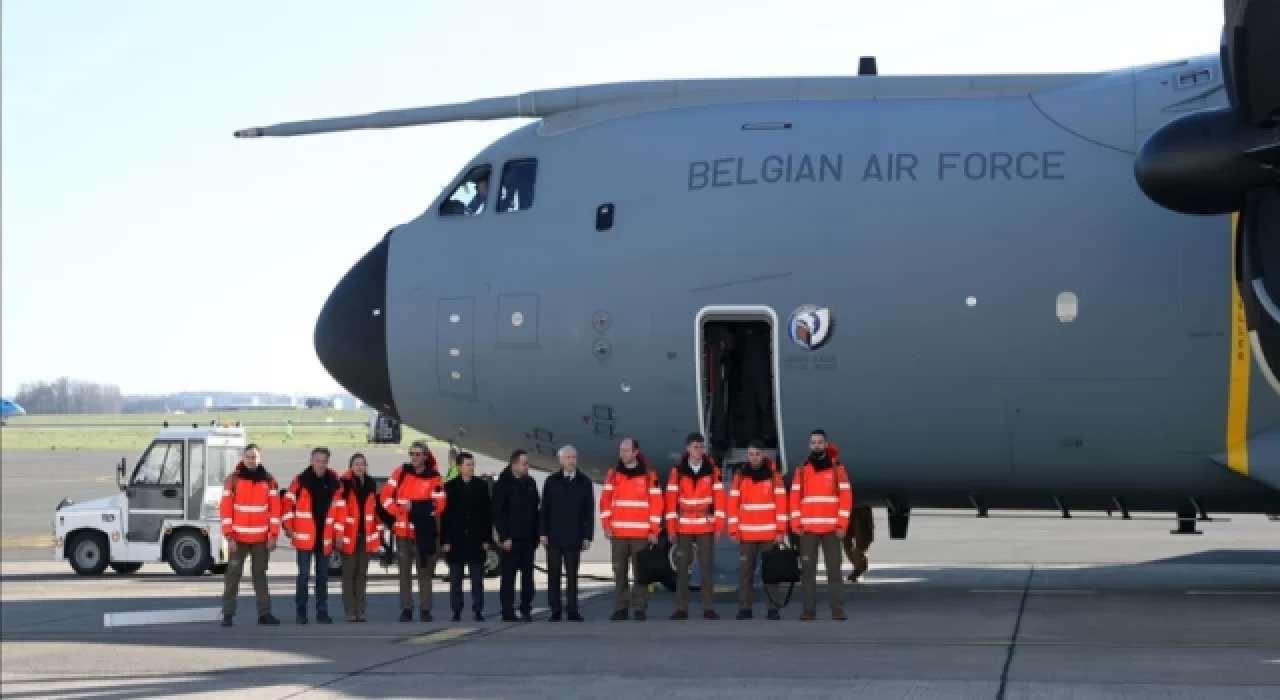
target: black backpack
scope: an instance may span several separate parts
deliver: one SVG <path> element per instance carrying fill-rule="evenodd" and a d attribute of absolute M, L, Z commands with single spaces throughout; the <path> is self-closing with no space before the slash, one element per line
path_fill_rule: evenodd
<path fill-rule="evenodd" d="M 655 545 L 651 545 L 638 552 L 635 558 L 635 580 L 638 585 L 646 585 L 664 582 L 670 576 L 670 566 L 667 554 L 664 549 Z"/>
<path fill-rule="evenodd" d="M 766 584 L 798 583 L 801 579 L 799 556 L 796 549 L 789 547 L 774 547 L 763 552 L 761 556 L 761 580 Z"/>

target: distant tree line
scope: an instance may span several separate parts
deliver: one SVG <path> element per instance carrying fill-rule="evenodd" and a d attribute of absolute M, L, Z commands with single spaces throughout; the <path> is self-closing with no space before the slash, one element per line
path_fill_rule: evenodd
<path fill-rule="evenodd" d="M 23 383 L 13 400 L 31 414 L 119 414 L 123 411 L 124 399 L 119 387 L 72 379 L 64 377 L 50 382 Z"/>

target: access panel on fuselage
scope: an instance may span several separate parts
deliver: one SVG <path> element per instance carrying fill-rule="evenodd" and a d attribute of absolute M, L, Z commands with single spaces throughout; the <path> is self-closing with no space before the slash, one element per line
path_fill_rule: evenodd
<path fill-rule="evenodd" d="M 474 349 L 475 341 L 474 297 L 440 298 L 437 311 L 437 374 L 439 390 L 443 393 L 472 397 L 476 394 Z"/>

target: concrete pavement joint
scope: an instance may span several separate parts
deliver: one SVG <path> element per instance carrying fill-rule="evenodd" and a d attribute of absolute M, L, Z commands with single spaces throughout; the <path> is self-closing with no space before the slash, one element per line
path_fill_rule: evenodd
<path fill-rule="evenodd" d="M 1035 566 L 1031 565 L 1029 569 L 1014 627 L 1008 646 L 1008 650 L 1000 678 L 999 688 L 996 696 L 997 700 L 1005 700 L 1009 674 L 1017 645 L 1020 628 L 1035 573 Z"/>
<path fill-rule="evenodd" d="M 328 681 L 282 697 L 281 700 L 287 700 L 343 681 L 394 664 L 427 654 L 489 637 L 522 624 L 523 623 L 507 623 L 491 628 L 470 628 L 472 632 L 456 636 L 433 643 L 429 642 L 427 648 L 341 675 Z M 607 592 L 602 591 L 579 597 L 580 604 Z M 436 633 L 443 631 L 438 629 Z"/>
<path fill-rule="evenodd" d="M 445 649 L 460 645 L 468 641 L 478 640 L 496 633 L 503 628 L 485 629 L 481 628 L 474 633 L 455 637 L 438 643 L 430 644 L 424 649 L 419 650 L 340 675 L 327 681 L 281 697 L 281 700 L 286 700 L 327 687 L 369 672 L 375 672 L 379 669 L 404 661 Z"/>
<path fill-rule="evenodd" d="M 1220 642 L 1171 642 L 1164 639 L 1148 641 L 1111 641 L 1028 638 L 1019 636 L 1018 647 L 1101 649 L 1224 649 L 1280 651 L 1280 643 Z M 367 640 L 405 643 L 409 640 L 446 633 L 439 638 L 421 642 L 427 644 L 464 638 L 477 631 L 494 632 L 525 625 L 529 623 L 506 623 L 501 627 L 483 628 L 443 628 L 414 637 L 406 637 L 402 634 L 327 634 L 321 633 L 251 634 L 219 633 L 215 639 L 243 641 L 286 640 L 340 642 L 351 640 Z M 951 639 L 934 637 L 926 639 L 857 636 L 838 639 L 840 646 L 871 647 L 894 646 L 908 648 L 939 647 L 987 647 L 1008 646 L 1010 640 L 1002 638 L 980 639 Z M 172 641 L 175 636 L 161 633 L 105 632 L 97 633 L 57 632 L 28 636 L 24 641 L 88 640 L 103 642 L 115 639 L 154 642 Z M 829 646 L 833 640 L 831 636 L 815 637 L 758 637 L 758 643 L 777 643 L 789 646 Z M 646 624 L 658 625 L 661 630 L 687 629 L 687 623 L 655 618 Z M 812 630 L 814 623 L 804 623 L 791 619 L 769 624 L 792 630 Z M 557 634 L 539 634 L 535 632 L 524 636 L 521 640 L 565 640 L 565 636 Z M 726 620 L 722 622 L 742 625 L 765 624 L 757 619 L 749 621 Z M 456 629 L 464 634 L 447 634 Z"/>

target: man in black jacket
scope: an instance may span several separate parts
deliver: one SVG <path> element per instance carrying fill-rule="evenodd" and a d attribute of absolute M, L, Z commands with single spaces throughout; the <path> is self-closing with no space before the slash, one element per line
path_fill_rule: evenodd
<path fill-rule="evenodd" d="M 578 608 L 578 575 L 581 553 L 589 548 L 593 538 L 595 512 L 593 487 L 589 479 L 576 472 L 578 454 L 573 446 L 565 445 L 557 452 L 563 469 L 550 475 L 544 481 L 540 525 L 541 544 L 546 548 L 548 567 L 548 600 L 552 621 L 560 621 L 562 614 L 560 583 L 562 564 L 567 580 L 567 614 L 570 621 L 583 621 Z"/>
<path fill-rule="evenodd" d="M 515 577 L 518 570 L 521 575 L 521 599 L 519 607 L 522 621 L 530 622 L 534 591 L 533 565 L 539 528 L 539 496 L 536 481 L 528 474 L 529 458 L 526 450 L 518 449 L 513 452 L 508 465 L 499 476 L 493 491 L 493 518 L 498 537 L 501 560 L 500 598 L 503 621 L 516 621 L 514 599 Z"/>
<path fill-rule="evenodd" d="M 464 567 L 470 570 L 472 608 L 476 621 L 483 621 L 485 559 L 492 546 L 492 506 L 488 483 L 474 476 L 475 465 L 473 454 L 461 452 L 454 458 L 459 475 L 445 484 L 448 507 L 443 514 L 441 535 L 442 549 L 449 567 L 450 579 L 450 601 L 454 621 L 459 621 L 464 603 L 462 584 Z"/>

